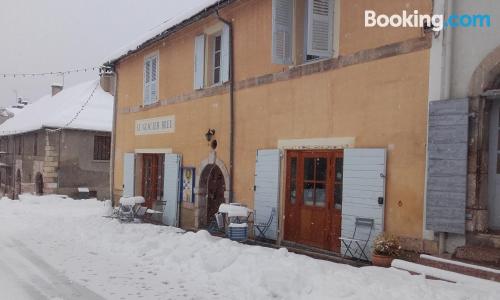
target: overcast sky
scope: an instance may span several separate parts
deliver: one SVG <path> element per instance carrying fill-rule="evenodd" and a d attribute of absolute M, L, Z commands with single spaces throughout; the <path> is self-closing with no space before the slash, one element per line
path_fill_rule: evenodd
<path fill-rule="evenodd" d="M 9 73 L 30 73 L 49 72 L 97 66 L 109 55 L 121 47 L 167 19 L 194 4 L 198 0 L 2 0 L 0 12 L 0 74 Z M 18 95 L 33 101 L 50 92 L 50 84 L 60 82 L 61 78 L 48 76 L 44 77 L 7 79 L 0 75 L 0 106 L 10 106 L 15 104 L 16 90 Z M 97 77 L 98 71 L 82 74 L 66 75 L 64 79 L 66 87 Z"/>

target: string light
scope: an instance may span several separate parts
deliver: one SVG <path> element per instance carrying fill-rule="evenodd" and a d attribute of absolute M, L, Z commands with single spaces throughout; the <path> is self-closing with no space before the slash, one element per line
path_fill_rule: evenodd
<path fill-rule="evenodd" d="M 31 78 L 38 77 L 60 75 L 75 73 L 93 71 L 98 70 L 101 68 L 99 67 L 88 67 L 86 68 L 82 68 L 63 71 L 48 72 L 34 73 L 0 73 L 0 78 L 13 78 L 24 77 L 22 78 L 31 77 Z"/>

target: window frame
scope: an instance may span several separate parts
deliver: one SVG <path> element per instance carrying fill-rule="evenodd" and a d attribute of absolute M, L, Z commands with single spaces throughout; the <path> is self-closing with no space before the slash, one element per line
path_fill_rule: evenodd
<path fill-rule="evenodd" d="M 111 136 L 109 135 L 96 134 L 95 136 L 94 134 L 93 145 L 93 160 L 96 161 L 105 162 L 110 161 L 111 157 Z"/>
<path fill-rule="evenodd" d="M 222 84 L 222 31 L 219 31 L 209 36 L 209 38 L 211 45 L 211 49 L 209 54 L 211 59 L 210 58 L 211 64 L 210 72 L 211 74 L 210 78 L 211 80 L 211 85 L 218 85 Z M 216 55 L 219 54 L 219 62 L 218 60 L 219 65 L 217 67 L 216 64 Z M 215 73 L 217 69 L 218 71 L 218 81 L 215 81 Z M 217 39 L 219 39 L 219 48 L 217 51 L 216 47 L 217 43 Z"/>
<path fill-rule="evenodd" d="M 149 54 L 144 57 L 143 68 L 143 101 L 143 106 L 147 106 L 152 105 L 158 102 L 159 100 L 159 77 L 160 73 L 159 69 L 160 65 L 160 58 L 159 51 L 155 51 L 155 52 Z M 156 60 L 156 76 L 154 86 L 155 84 L 156 92 L 156 99 L 153 101 L 149 100 L 149 102 L 145 101 L 147 100 L 146 94 L 147 86 L 146 77 L 147 79 L 147 72 L 146 65 L 148 62 L 152 62 L 155 58 Z M 151 97 L 151 89 L 148 91 L 150 91 L 148 96 Z M 151 65 L 151 70 L 152 68 L 152 63 Z"/>

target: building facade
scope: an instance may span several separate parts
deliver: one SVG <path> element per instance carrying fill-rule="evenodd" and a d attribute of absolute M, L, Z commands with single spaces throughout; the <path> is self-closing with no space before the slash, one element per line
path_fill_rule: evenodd
<path fill-rule="evenodd" d="M 278 213 L 267 236 L 281 244 L 297 244 L 339 252 L 341 247 L 338 237 L 352 235 L 356 217 L 372 218 L 375 223 L 373 235 L 384 231 L 400 236 L 406 248 L 436 253 L 437 241 L 424 238 L 424 220 L 429 64 L 432 35 L 419 28 L 364 28 L 364 10 L 369 7 L 385 14 L 406 9 L 405 4 L 393 1 L 343 1 L 295 0 L 242 0 L 236 1 L 201 1 L 199 13 L 179 17 L 166 23 L 162 32 L 150 33 L 153 38 L 111 58 L 109 62 L 117 75 L 113 181 L 113 191 L 115 202 L 120 196 L 143 195 L 150 207 L 164 209 L 164 223 L 190 229 L 204 229 L 222 202 L 240 202 L 254 209 L 257 221 L 266 221 L 274 207 Z M 411 7 L 425 13 L 432 13 L 432 1 L 411 1 Z"/>
<path fill-rule="evenodd" d="M 21 193 L 46 194 L 61 194 L 79 198 L 78 188 L 88 188 L 90 196 L 106 200 L 110 195 L 109 182 L 111 135 L 111 121 L 113 97 L 108 93 L 102 90 L 97 81 L 83 84 L 63 90 L 59 88 L 53 90 L 53 94 L 42 98 L 20 112 L 0 126 L 1 135 L 0 140 L 0 192 L 5 196 L 16 200 Z M 91 125 L 93 115 L 104 118 Z M 79 116 L 69 123 L 80 110 Z M 86 99 L 90 99 L 85 106 Z"/>
<path fill-rule="evenodd" d="M 453 1 L 441 0 L 434 2 L 434 13 L 445 15 L 445 19 L 451 16 L 461 16 L 467 18 L 476 15 L 488 16 L 483 26 L 464 26 L 448 28 L 433 39 L 430 58 L 429 95 L 429 146 L 427 179 L 426 218 L 424 236 L 438 240 L 440 244 L 441 252 L 455 253 L 457 257 L 470 260 L 479 259 L 486 263 L 494 263 L 500 261 L 500 196 L 497 177 L 499 171 L 498 148 L 498 111 L 500 63 L 500 43 L 492 37 L 497 36 L 500 28 L 494 24 L 500 17 L 498 3 L 487 1 L 474 1 L 473 5 L 467 1 Z"/>

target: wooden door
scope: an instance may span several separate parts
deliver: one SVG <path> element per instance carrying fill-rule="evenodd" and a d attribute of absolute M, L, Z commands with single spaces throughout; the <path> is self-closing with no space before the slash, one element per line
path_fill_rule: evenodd
<path fill-rule="evenodd" d="M 163 177 L 164 169 L 163 171 L 164 156 L 159 154 L 143 154 L 143 167 L 142 194 L 145 199 L 145 205 L 149 208 L 155 208 L 154 206 L 156 202 L 161 200 L 163 196 Z"/>
<path fill-rule="evenodd" d="M 338 239 L 341 229 L 341 218 L 342 170 L 341 165 L 342 151 L 289 151 L 287 155 L 287 168 L 285 202 L 285 239 L 302 244 L 333 251 L 339 251 L 340 245 Z"/>

